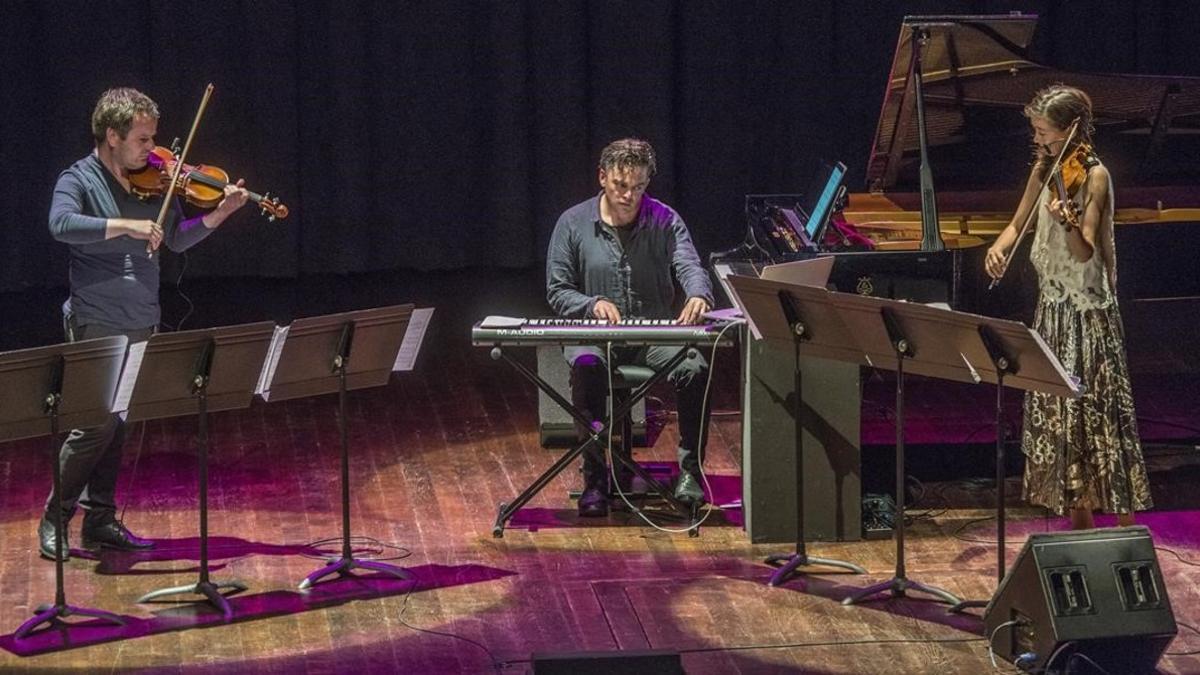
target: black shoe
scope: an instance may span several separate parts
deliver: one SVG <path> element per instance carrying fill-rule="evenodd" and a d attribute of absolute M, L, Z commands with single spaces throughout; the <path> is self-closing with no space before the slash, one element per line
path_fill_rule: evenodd
<path fill-rule="evenodd" d="M 679 478 L 674 491 L 674 495 L 676 499 L 685 504 L 693 504 L 704 503 L 705 499 L 704 491 L 702 486 L 695 476 L 688 472 L 682 472 Z"/>
<path fill-rule="evenodd" d="M 578 512 L 580 517 L 604 517 L 608 515 L 608 502 L 607 497 L 600 488 L 586 488 L 578 500 Z"/>
<path fill-rule="evenodd" d="M 53 561 L 55 560 L 56 543 L 56 529 L 54 523 L 44 516 L 38 526 L 39 548 L 40 555 L 44 558 Z M 64 531 L 62 538 L 62 555 L 61 560 L 65 561 L 70 559 L 67 531 Z"/>
<path fill-rule="evenodd" d="M 134 551 L 152 549 L 155 545 L 153 541 L 141 538 L 135 535 L 119 521 L 114 520 L 98 526 L 88 526 L 85 522 L 82 545 L 85 549 L 92 550 L 104 548 L 128 551 Z"/>

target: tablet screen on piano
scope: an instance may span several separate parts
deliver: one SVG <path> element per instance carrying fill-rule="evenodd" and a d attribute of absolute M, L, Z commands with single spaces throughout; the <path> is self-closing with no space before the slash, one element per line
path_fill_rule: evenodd
<path fill-rule="evenodd" d="M 835 199 L 845 177 L 846 167 L 843 163 L 838 162 L 832 165 L 824 164 L 814 177 L 804 195 L 804 206 L 805 212 L 804 235 L 820 251 L 825 229 L 832 214 Z"/>

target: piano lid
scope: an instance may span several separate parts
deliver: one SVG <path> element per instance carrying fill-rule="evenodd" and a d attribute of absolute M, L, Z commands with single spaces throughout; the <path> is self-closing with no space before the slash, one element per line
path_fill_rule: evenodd
<path fill-rule="evenodd" d="M 1080 87 L 1092 97 L 1097 129 L 1097 146 L 1108 165 L 1123 164 L 1114 172 L 1127 182 L 1194 177 L 1200 132 L 1200 77 L 1076 73 L 1049 68 L 1031 60 L 1028 51 L 1037 23 L 1036 15 L 1001 15 L 997 16 L 910 16 L 903 20 L 866 173 L 867 184 L 872 191 L 883 191 L 901 184 L 914 185 L 919 153 L 914 87 L 908 76 L 914 38 L 926 36 L 921 58 L 927 137 L 935 183 L 945 190 L 947 177 L 967 178 L 966 184 L 952 187 L 987 187 L 985 179 L 970 183 L 970 163 L 980 155 L 965 146 L 1015 154 L 1016 164 L 997 157 L 997 165 L 1023 170 L 1028 154 L 1020 140 L 1028 141 L 1028 124 L 1020 112 L 1038 89 L 1058 82 Z M 1188 149 L 1163 147 L 1167 135 L 1179 135 L 1170 145 L 1186 144 Z"/>

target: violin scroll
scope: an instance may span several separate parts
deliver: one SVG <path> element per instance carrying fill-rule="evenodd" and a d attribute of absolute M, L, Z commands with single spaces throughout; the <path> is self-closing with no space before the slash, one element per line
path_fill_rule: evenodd
<path fill-rule="evenodd" d="M 270 193 L 265 193 L 257 200 L 257 204 L 261 209 L 261 213 L 267 217 L 269 222 L 273 222 L 278 219 L 280 220 L 288 218 L 289 210 L 287 206 L 275 198 L 270 197 Z M 251 199 L 253 200 L 255 195 L 251 192 Z"/>

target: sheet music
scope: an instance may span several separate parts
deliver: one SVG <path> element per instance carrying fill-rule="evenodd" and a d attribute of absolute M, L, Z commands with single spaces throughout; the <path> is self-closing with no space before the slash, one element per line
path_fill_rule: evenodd
<path fill-rule="evenodd" d="M 489 315 L 480 324 L 480 328 L 518 328 L 526 323 L 526 319 L 522 318 Z M 414 310 L 414 316 L 416 312 L 421 310 Z"/>
<path fill-rule="evenodd" d="M 702 314 L 702 317 L 715 321 L 745 322 L 742 312 L 739 308 L 735 307 L 726 308 L 711 310 Z"/>
<path fill-rule="evenodd" d="M 126 418 L 130 401 L 147 345 L 147 340 L 129 344 L 124 365 L 112 406 L 112 412 L 118 413 L 122 420 Z"/>
<path fill-rule="evenodd" d="M 784 282 L 799 285 L 826 288 L 835 260 L 834 256 L 820 256 L 815 258 L 764 266 L 760 277 L 767 280 Z"/>
<path fill-rule="evenodd" d="M 432 316 L 434 308 L 421 308 L 412 310 L 407 329 L 392 369 L 393 372 L 402 371 L 411 371 L 414 366 L 418 353 Z"/>
<path fill-rule="evenodd" d="M 266 358 L 254 393 L 261 396 L 264 401 L 269 401 L 270 387 L 277 367 L 285 340 L 290 326 L 276 326 L 272 338 Z"/>
<path fill-rule="evenodd" d="M 1076 399 L 1086 393 L 1087 386 L 1076 376 L 1067 372 L 1060 361 L 1041 336 L 1036 330 L 1026 327 L 1026 329 L 1044 353 L 1052 357 L 1050 360 L 1056 372 L 1062 379 L 1068 383 Z"/>

